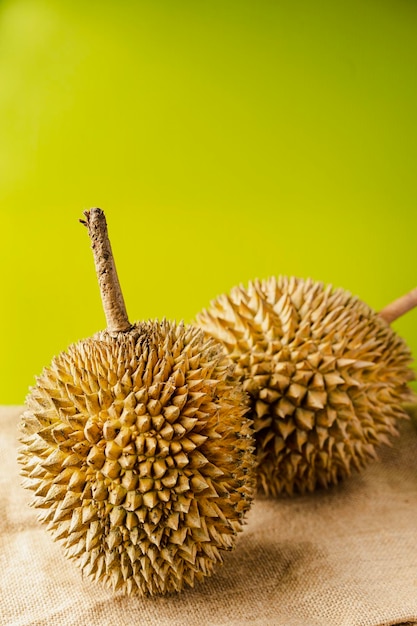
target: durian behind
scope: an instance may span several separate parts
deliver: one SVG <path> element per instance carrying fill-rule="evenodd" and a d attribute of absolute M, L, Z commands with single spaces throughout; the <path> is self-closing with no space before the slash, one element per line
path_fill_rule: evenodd
<path fill-rule="evenodd" d="M 404 340 L 397 335 L 383 316 L 345 290 L 315 281 L 282 276 L 250 282 L 247 288 L 240 286 L 214 300 L 209 307 L 197 316 L 197 323 L 207 334 L 223 344 L 225 352 L 236 365 L 237 373 L 250 397 L 251 416 L 254 421 L 257 453 L 259 491 L 273 495 L 311 491 L 319 487 L 327 487 L 349 476 L 353 468 L 358 470 L 375 457 L 378 445 L 387 444 L 397 432 L 396 421 L 407 417 L 403 404 L 412 397 L 408 384 L 414 377 L 411 353 Z M 417 289 L 412 298 L 415 305 Z"/>

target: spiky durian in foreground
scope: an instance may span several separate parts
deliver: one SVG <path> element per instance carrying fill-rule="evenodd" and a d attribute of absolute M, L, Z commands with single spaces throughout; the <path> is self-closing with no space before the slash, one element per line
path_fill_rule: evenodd
<path fill-rule="evenodd" d="M 116 306 L 112 313 L 106 312 L 109 329 L 73 345 L 54 359 L 38 379 L 28 398 L 21 424 L 23 446 L 19 458 L 25 478 L 24 485 L 36 493 L 32 504 L 41 510 L 41 516 L 52 536 L 63 544 L 67 556 L 75 561 L 88 576 L 127 593 L 157 594 L 178 591 L 211 574 L 216 563 L 222 560 L 221 552 L 232 548 L 250 505 L 255 487 L 253 445 L 251 423 L 247 417 L 247 397 L 231 372 L 230 362 L 217 342 L 205 338 L 201 329 L 176 323 L 151 321 L 130 325 L 126 318 L 119 323 L 115 317 Z M 90 234 L 98 219 L 103 225 L 104 215 L 97 209 L 86 213 Z M 106 256 L 92 238 L 97 263 Z M 107 295 L 101 284 L 104 304 Z"/>
<path fill-rule="evenodd" d="M 375 449 L 380 443 L 389 443 L 389 436 L 396 434 L 396 420 L 406 416 L 402 403 L 410 394 L 407 384 L 413 377 L 410 351 L 405 343 L 387 323 L 399 315 L 388 312 L 377 314 L 368 306 L 342 289 L 334 289 L 319 282 L 282 277 L 248 283 L 248 289 L 240 286 L 211 303 L 211 307 L 198 315 L 197 322 L 207 334 L 222 342 L 227 353 L 235 363 L 251 402 L 251 416 L 254 421 L 258 466 L 258 488 L 267 494 L 289 493 L 311 491 L 317 486 L 327 486 L 349 475 L 352 467 L 358 469 L 375 456 Z"/>

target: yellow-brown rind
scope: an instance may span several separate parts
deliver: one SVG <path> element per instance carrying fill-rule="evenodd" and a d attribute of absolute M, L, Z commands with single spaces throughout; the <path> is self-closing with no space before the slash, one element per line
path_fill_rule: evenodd
<path fill-rule="evenodd" d="M 27 400 L 26 409 L 21 420 L 21 448 L 19 456 L 25 487 L 34 492 L 33 503 L 52 536 L 62 544 L 68 557 L 74 560 L 87 576 L 125 593 L 160 594 L 178 591 L 211 574 L 222 558 L 223 551 L 233 548 L 254 495 L 255 484 L 252 423 L 247 417 L 247 396 L 234 376 L 230 362 L 217 342 L 205 338 L 202 331 L 192 326 L 157 321 L 136 324 L 130 332 L 111 336 L 105 331 L 73 345 L 54 359 L 39 377 Z"/>
<path fill-rule="evenodd" d="M 345 290 L 318 282 L 281 276 L 233 288 L 229 295 L 222 295 L 197 317 L 197 323 L 206 333 L 222 343 L 226 352 L 236 365 L 236 371 L 250 397 L 251 416 L 254 421 L 258 464 L 258 487 L 260 491 L 272 495 L 311 491 L 319 486 L 326 487 L 348 476 L 353 468 L 359 469 L 376 456 L 376 448 L 397 434 L 396 421 L 407 416 L 402 403 L 410 397 L 408 382 L 415 377 L 410 366 L 412 360 L 409 348 L 393 329 L 368 306 Z"/>

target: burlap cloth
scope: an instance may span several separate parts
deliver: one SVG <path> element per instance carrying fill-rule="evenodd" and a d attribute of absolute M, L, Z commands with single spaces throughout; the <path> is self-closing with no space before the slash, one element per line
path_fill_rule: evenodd
<path fill-rule="evenodd" d="M 406 623 L 417 624 L 417 430 L 414 422 L 402 423 L 400 436 L 391 448 L 384 448 L 380 454 L 380 462 L 375 462 L 363 472 L 330 491 L 284 500 L 257 499 L 235 550 L 225 556 L 225 562 L 210 579 L 178 595 L 153 598 L 131 598 L 115 595 L 83 579 L 78 569 L 64 557 L 60 548 L 37 521 L 36 512 L 27 506 L 30 496 L 21 486 L 18 467 L 16 462 L 18 407 L 2 407 L 0 411 L 0 617 L 0 624 L 10 626 L 43 625 L 47 626 L 214 625 L 351 626 L 371 626 Z"/>

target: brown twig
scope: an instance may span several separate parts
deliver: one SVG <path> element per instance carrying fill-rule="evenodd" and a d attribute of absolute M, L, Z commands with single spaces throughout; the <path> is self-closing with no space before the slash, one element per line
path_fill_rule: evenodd
<path fill-rule="evenodd" d="M 386 322 L 391 323 L 406 313 L 413 308 L 417 306 L 417 288 L 414 288 L 413 290 L 394 301 L 388 305 L 381 311 L 379 312 L 379 316 L 383 318 Z"/>
<path fill-rule="evenodd" d="M 104 213 L 100 208 L 93 208 L 83 212 L 86 219 L 79 221 L 87 227 L 92 246 L 97 277 L 99 284 L 102 301 L 107 323 L 107 330 L 111 333 L 128 331 L 131 327 L 127 314 L 123 296 L 117 274 L 107 229 L 107 225 Z"/>

